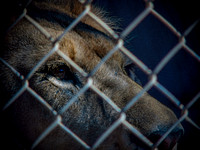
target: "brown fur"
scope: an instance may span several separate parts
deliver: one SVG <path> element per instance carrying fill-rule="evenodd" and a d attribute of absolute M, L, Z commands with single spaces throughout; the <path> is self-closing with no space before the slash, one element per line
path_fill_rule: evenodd
<path fill-rule="evenodd" d="M 86 83 L 86 79 L 60 56 L 55 53 L 36 71 L 29 81 L 29 86 L 46 101 L 58 112 L 80 89 Z M 76 27 L 65 35 L 59 43 L 59 48 L 63 53 L 69 57 L 85 71 L 89 74 L 105 55 L 114 47 L 115 43 L 98 24 L 89 17 L 85 17 Z M 88 144 L 92 145 L 97 139 L 119 116 L 117 112 L 94 92 L 90 90 L 78 97 L 78 99 L 62 116 L 62 122 Z M 52 43 L 26 19 L 22 19 L 6 36 L 4 46 L 4 52 L 1 57 L 5 60 L 25 77 L 31 70 L 52 48 Z M 55 119 L 51 112 L 36 100 L 37 99 L 26 91 L 5 111 L 9 113 L 9 120 L 15 126 L 16 134 L 19 143 L 25 144 L 25 147 L 29 147 L 37 138 Z M 124 57 L 120 52 L 116 52 L 106 63 L 101 66 L 92 78 L 94 85 L 100 89 L 104 94 L 110 98 L 122 109 L 138 92 L 142 91 L 142 87 L 128 77 L 125 72 L 124 68 L 125 62 Z M 142 133 L 147 136 L 156 131 L 166 131 L 177 119 L 173 112 L 148 94 L 146 92 L 135 105 L 126 113 L 128 121 Z M 46 14 L 44 18 L 36 16 L 35 19 L 55 38 L 60 35 L 70 22 L 69 18 L 75 18 L 83 11 L 84 7 L 76 1 L 66 1 L 62 0 L 58 1 L 43 2 L 35 2 L 28 8 L 28 12 L 34 12 L 31 16 L 34 18 L 35 8 L 45 12 L 49 11 L 57 20 L 53 21 L 51 17 Z M 57 126 L 36 148 L 41 149 L 82 149 L 83 147 L 72 139 L 61 127 Z M 124 127 L 120 125 L 98 149 L 107 149 L 111 150 L 118 149 L 134 149 L 139 146 L 128 136 L 133 135 Z M 1 81 L 0 81 L 2 89 L 0 95 L 5 95 L 4 101 L 10 98 L 21 88 L 22 82 L 3 64 L 1 64 L 0 71 Z M 56 71 L 60 66 L 68 68 L 64 75 Z M 58 80 L 64 82 L 66 87 L 60 87 L 53 82 Z M 98 8 L 92 8 L 92 10 L 103 18 Z M 108 19 L 102 19 L 104 20 L 109 23 Z"/>

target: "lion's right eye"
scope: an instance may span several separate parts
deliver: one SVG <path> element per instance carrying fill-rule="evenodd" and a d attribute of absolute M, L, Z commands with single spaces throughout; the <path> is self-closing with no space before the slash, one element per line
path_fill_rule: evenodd
<path fill-rule="evenodd" d="M 49 67 L 47 72 L 47 76 L 48 80 L 49 80 L 55 84 L 55 83 L 60 86 L 63 84 L 71 83 L 72 84 L 76 85 L 80 84 L 79 80 L 75 73 L 72 72 L 68 66 L 64 64 L 54 66 L 56 65 L 54 63 L 54 65 Z"/>
<path fill-rule="evenodd" d="M 53 68 L 52 74 L 57 78 L 62 79 L 60 80 L 64 79 L 71 74 L 71 73 L 67 67 L 63 66 L 60 66 L 58 67 L 54 69 Z M 69 75 L 66 75 L 67 74 Z"/>
<path fill-rule="evenodd" d="M 59 65 L 55 67 L 50 69 L 49 74 L 57 79 L 62 81 L 73 82 L 77 79 L 76 78 L 74 74 L 75 73 L 72 73 L 69 67 L 65 65 Z"/>
<path fill-rule="evenodd" d="M 55 64 L 54 65 L 49 67 L 47 72 L 47 76 L 46 76 L 49 81 L 56 86 L 62 88 L 68 88 L 70 84 L 74 84 L 76 79 L 74 74 L 70 71 L 69 67 L 65 65 L 58 65 L 54 66 Z"/>
<path fill-rule="evenodd" d="M 49 63 L 44 66 L 39 72 L 44 74 L 46 79 L 48 80 L 56 86 L 60 87 L 61 88 L 67 88 L 69 85 L 82 86 L 81 82 L 79 80 L 79 75 L 78 77 L 77 73 L 72 72 L 71 70 L 66 64 L 58 62 L 52 62 L 54 63 Z"/>

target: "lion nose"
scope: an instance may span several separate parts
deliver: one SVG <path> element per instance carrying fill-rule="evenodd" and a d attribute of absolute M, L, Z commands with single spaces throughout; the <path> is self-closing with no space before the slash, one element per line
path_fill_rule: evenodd
<path fill-rule="evenodd" d="M 173 150 L 175 148 L 178 141 L 182 135 L 183 135 L 184 131 L 183 127 L 180 125 L 178 126 L 173 130 L 168 135 L 158 146 L 158 149 L 163 150 Z M 147 137 L 154 143 L 154 144 L 158 142 L 159 142 L 159 141 L 167 131 L 165 130 L 167 129 L 162 129 L 162 130 L 154 132 Z"/>

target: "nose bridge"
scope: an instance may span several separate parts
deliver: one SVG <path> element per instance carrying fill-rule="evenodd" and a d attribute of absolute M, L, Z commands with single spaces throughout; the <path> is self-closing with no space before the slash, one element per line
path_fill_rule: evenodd
<path fill-rule="evenodd" d="M 146 134 L 150 134 L 153 132 L 160 130 L 166 131 L 178 120 L 176 116 L 171 109 L 170 109 L 161 103 L 146 92 L 143 95 L 137 99 L 135 99 L 136 101 L 133 105 L 127 112 L 127 116 L 129 121 L 134 125 L 139 128 L 142 132 Z M 126 79 L 127 84 L 126 85 L 124 94 L 126 94 L 126 103 L 125 105 L 135 98 L 138 93 L 142 91 L 142 87 L 132 80 Z M 180 124 L 176 127 L 182 130 L 183 128 Z"/>
<path fill-rule="evenodd" d="M 165 130 L 165 131 L 173 125 L 177 120 L 177 119 L 174 113 L 168 108 L 150 95 L 146 92 L 137 99 L 135 97 L 141 92 L 143 88 L 127 76 L 122 73 L 119 72 L 117 75 L 111 70 L 110 69 L 101 67 L 104 68 L 98 72 L 99 76 L 95 76 L 96 81 L 95 82 L 97 86 L 98 87 L 122 109 L 126 107 L 128 103 L 134 99 L 136 102 L 126 111 L 127 119 L 127 120 L 145 134 L 150 134 L 155 131 L 161 130 Z"/>

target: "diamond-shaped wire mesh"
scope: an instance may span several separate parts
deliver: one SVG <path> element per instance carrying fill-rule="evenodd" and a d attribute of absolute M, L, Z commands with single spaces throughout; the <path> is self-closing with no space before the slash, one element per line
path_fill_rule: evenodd
<path fill-rule="evenodd" d="M 179 52 L 184 50 L 196 60 L 199 62 L 200 60 L 200 56 L 193 51 L 187 44 L 186 39 L 187 35 L 191 32 L 196 23 L 192 25 L 182 34 L 171 24 L 154 9 L 154 2 L 145 0 L 145 9 L 132 21 L 128 27 L 119 34 L 113 30 L 103 21 L 95 14 L 92 12 L 91 7 L 92 1 L 88 0 L 89 1 L 80 1 L 85 7 L 84 11 L 56 38 L 53 38 L 51 34 L 42 27 L 38 22 L 28 15 L 28 10 L 25 8 L 23 12 L 15 21 L 10 27 L 9 30 L 11 30 L 21 19 L 25 19 L 36 27 L 52 44 L 52 48 L 34 67 L 25 77 L 19 72 L 4 60 L 5 59 L 0 58 L 0 61 L 10 69 L 17 76 L 23 81 L 23 85 L 18 91 L 6 104 L 3 108 L 4 111 L 11 106 L 25 91 L 32 95 L 34 97 L 55 116 L 55 120 L 39 135 L 32 145 L 32 150 L 49 135 L 55 128 L 59 126 L 66 132 L 76 141 L 82 145 L 86 149 L 94 149 L 98 148 L 109 135 L 117 128 L 121 125 L 125 126 L 132 133 L 137 136 L 140 140 L 151 148 L 156 149 L 160 144 L 170 133 L 176 126 L 184 120 L 186 120 L 198 128 L 200 128 L 188 115 L 191 107 L 199 100 L 200 92 L 195 95 L 193 99 L 190 100 L 188 104 L 184 105 L 182 103 L 176 96 L 163 85 L 158 81 L 158 75 L 162 70 Z M 46 101 L 29 86 L 29 81 L 34 74 L 51 56 L 56 54 L 60 56 L 76 70 L 85 78 L 88 79 L 86 83 L 73 98 L 68 101 L 58 112 L 51 107 Z M 121 109 L 115 104 L 113 100 L 108 97 L 99 89 L 94 85 L 92 77 L 97 71 L 116 51 L 120 51 L 126 55 L 133 63 L 149 77 L 149 80 L 140 92 L 127 103 L 125 107 Z M 80 23 L 82 19 L 87 16 L 88 16 L 101 26 L 113 39 L 117 41 L 115 46 L 109 52 L 95 67 L 89 74 L 79 66 L 71 59 L 63 53 L 60 49 L 59 43 L 65 35 Z M 97 94 L 117 112 L 120 114 L 118 118 L 106 131 L 102 133 L 93 145 L 89 145 L 87 142 L 82 139 L 66 126 L 62 122 L 62 114 L 69 109 L 69 107 L 76 102 L 78 97 L 87 91 L 87 90 L 91 90 Z M 144 93 L 149 91 L 153 86 L 157 89 L 170 100 L 173 104 L 179 108 L 182 113 L 177 122 L 155 143 L 153 143 L 145 136 L 126 120 L 126 113 L 140 98 Z M 172 32 L 179 40 L 173 48 L 169 50 L 162 60 L 158 63 L 154 69 L 152 70 L 124 45 L 124 41 L 129 34 L 149 15 L 153 15 L 158 20 L 165 26 L 168 28 L 169 32 Z"/>

